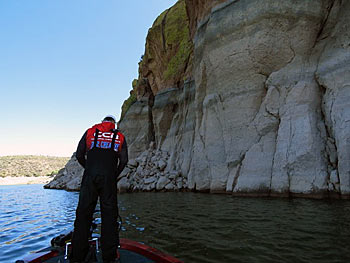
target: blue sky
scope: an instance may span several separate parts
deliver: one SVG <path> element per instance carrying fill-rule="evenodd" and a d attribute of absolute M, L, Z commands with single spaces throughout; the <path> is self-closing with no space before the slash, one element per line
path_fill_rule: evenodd
<path fill-rule="evenodd" d="M 175 4 L 176 0 L 137 0 L 133 1 L 105 0 L 1 0 L 0 4 L 0 126 L 0 155 L 33 154 L 37 155 L 70 156 L 75 151 L 77 143 L 87 128 L 100 121 L 105 115 L 114 114 L 119 119 L 121 104 L 128 98 L 132 80 L 138 77 L 138 63 L 144 51 L 147 32 L 158 15 L 166 9 Z"/>

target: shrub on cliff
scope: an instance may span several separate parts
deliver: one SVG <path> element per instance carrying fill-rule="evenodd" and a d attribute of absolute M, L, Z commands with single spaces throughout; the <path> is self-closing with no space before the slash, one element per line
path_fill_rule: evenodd
<path fill-rule="evenodd" d="M 190 36 L 185 1 L 179 1 L 179 3 L 169 10 L 167 17 L 167 21 L 165 25 L 164 34 L 165 35 L 166 47 L 170 49 L 177 46 L 176 54 L 172 56 L 168 63 L 167 67 L 163 74 L 165 79 L 171 79 L 177 76 L 184 74 L 189 60 L 193 50 L 193 45 Z"/>
<path fill-rule="evenodd" d="M 134 90 L 136 87 L 138 82 L 137 79 L 134 79 L 132 83 L 133 90 L 130 91 L 130 95 L 128 99 L 127 99 L 123 102 L 121 115 L 120 120 L 121 121 L 124 117 L 126 113 L 129 109 L 133 103 L 135 103 L 137 99 Z"/>
<path fill-rule="evenodd" d="M 148 78 L 153 94 L 156 94 L 159 90 L 177 85 L 177 83 L 183 81 L 186 76 L 190 71 L 193 52 L 193 44 L 190 37 L 189 26 L 189 21 L 186 10 L 186 2 L 183 0 L 179 0 L 176 4 L 159 15 L 148 32 L 146 42 L 145 53 L 139 64 L 139 79 Z"/>
<path fill-rule="evenodd" d="M 130 93 L 129 99 L 125 100 L 122 106 L 122 111 L 120 121 L 123 119 L 127 111 L 128 111 L 132 104 L 136 102 L 136 96 L 132 90 Z"/>

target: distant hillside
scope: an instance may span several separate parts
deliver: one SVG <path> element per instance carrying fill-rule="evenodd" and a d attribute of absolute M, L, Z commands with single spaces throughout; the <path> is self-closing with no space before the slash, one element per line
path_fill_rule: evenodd
<path fill-rule="evenodd" d="M 63 168 L 70 158 L 66 157 L 62 157 L 40 156 L 36 156 L 26 155 L 24 156 L 6 156 L 0 157 L 0 177 L 15 176 L 13 177 L 25 176 L 29 177 L 34 176 L 42 176 L 53 175 L 57 174 L 59 170 Z"/>

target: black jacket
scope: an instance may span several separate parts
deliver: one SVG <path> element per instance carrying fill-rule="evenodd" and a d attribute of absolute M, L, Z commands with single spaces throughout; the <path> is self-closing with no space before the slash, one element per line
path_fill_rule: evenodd
<path fill-rule="evenodd" d="M 86 146 L 86 142 L 87 130 L 79 142 L 76 152 L 76 157 L 80 165 L 82 165 L 85 169 L 86 161 L 86 153 L 87 151 Z M 119 163 L 118 162 L 117 175 L 119 175 L 120 174 L 126 165 L 128 161 L 128 153 L 126 140 L 124 140 L 121 150 L 118 155 Z"/>

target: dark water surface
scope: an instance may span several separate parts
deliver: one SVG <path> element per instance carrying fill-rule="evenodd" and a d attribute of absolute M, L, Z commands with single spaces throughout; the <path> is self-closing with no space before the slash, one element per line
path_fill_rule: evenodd
<path fill-rule="evenodd" d="M 231 196 L 188 193 L 135 193 L 119 195 L 119 209 L 124 222 L 120 236 L 140 241 L 180 258 L 186 262 L 350 262 L 350 201 L 327 201 L 300 199 L 237 198 Z M 78 197 L 78 193 L 55 190 L 44 190 L 41 185 L 26 185 L 22 186 L 0 186 L 0 263 L 11 262 L 48 245 L 52 237 L 71 228 L 73 224 Z"/>

